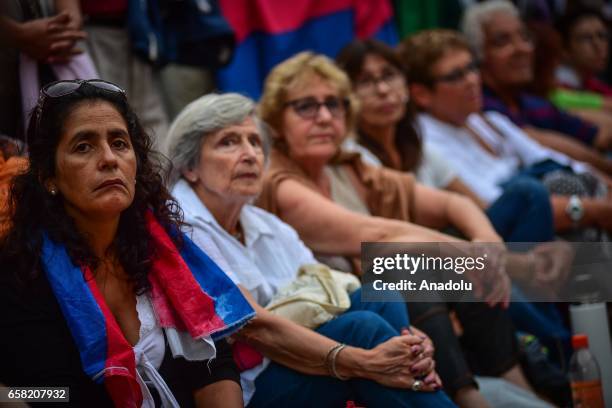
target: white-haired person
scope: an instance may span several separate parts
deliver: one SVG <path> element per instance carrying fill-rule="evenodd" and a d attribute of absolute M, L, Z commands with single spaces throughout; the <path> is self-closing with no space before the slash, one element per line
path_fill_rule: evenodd
<path fill-rule="evenodd" d="M 531 37 L 520 16 L 518 10 L 509 0 L 492 0 L 486 2 L 475 4 L 467 8 L 463 17 L 462 28 L 468 42 L 474 52 L 482 74 L 485 111 L 498 111 L 509 117 L 516 125 L 522 128 L 533 138 L 547 146 L 564 153 L 577 160 L 585 161 L 607 174 L 612 174 L 612 163 L 596 151 L 612 149 L 612 123 L 608 120 L 591 123 L 557 108 L 551 102 L 528 92 L 525 87 L 534 80 L 534 66 L 533 62 L 534 48 Z"/>
<path fill-rule="evenodd" d="M 245 404 L 250 407 L 279 406 L 305 406 L 332 407 L 343 406 L 349 400 L 371 407 L 454 406 L 449 398 L 440 390 L 442 385 L 434 368 L 433 344 L 422 332 L 410 327 L 405 305 L 398 302 L 361 303 L 359 289 L 351 294 L 351 306 L 346 312 L 314 329 L 307 328 L 272 313 L 264 308 L 278 291 L 296 279 L 299 267 L 317 262 L 312 253 L 300 240 L 295 230 L 275 216 L 250 204 L 261 193 L 268 154 L 268 141 L 255 114 L 255 105 L 249 98 L 236 94 L 210 94 L 193 101 L 177 117 L 171 127 L 167 140 L 167 152 L 173 165 L 169 175 L 172 193 L 183 209 L 194 242 L 203 247 L 242 290 L 257 312 L 257 317 L 237 335 L 237 340 L 247 344 L 265 357 L 260 363 L 255 357 L 241 374 Z"/>

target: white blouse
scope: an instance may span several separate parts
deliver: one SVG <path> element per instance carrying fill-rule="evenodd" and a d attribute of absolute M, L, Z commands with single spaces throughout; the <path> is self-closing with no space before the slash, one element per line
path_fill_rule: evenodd
<path fill-rule="evenodd" d="M 159 369 L 163 361 L 165 353 L 165 342 L 162 329 L 158 323 L 154 313 L 153 307 L 147 294 L 137 296 L 137 303 L 136 307 L 138 315 L 140 321 L 139 340 L 133 349 L 135 355 L 137 374 L 137 380 L 141 388 L 143 396 L 143 407 L 155 407 L 154 401 L 147 385 L 155 387 L 161 398 L 163 407 L 179 407 L 178 403 L 167 385 L 157 370 Z"/>
<path fill-rule="evenodd" d="M 205 251 L 234 282 L 245 287 L 257 302 L 262 306 L 266 306 L 276 292 L 296 278 L 299 267 L 305 264 L 317 263 L 312 253 L 303 243 L 294 229 L 272 214 L 251 205 L 245 205 L 241 211 L 240 222 L 244 232 L 245 241 L 244 245 L 220 226 L 212 215 L 186 181 L 180 179 L 172 190 L 172 194 L 178 202 L 184 213 L 184 220 L 192 227 L 187 227 L 185 231 L 199 247 Z M 269 360 L 265 357 L 263 363 L 251 369 L 241 373 L 241 382 L 245 407 L 256 390 L 254 384 L 256 377 L 269 365 Z"/>
<path fill-rule="evenodd" d="M 458 127 L 439 120 L 428 114 L 419 114 L 417 120 L 424 144 L 435 149 L 457 173 L 461 180 L 484 201 L 490 204 L 503 193 L 500 184 L 510 179 L 523 166 L 528 166 L 550 158 L 563 165 L 568 165 L 578 172 L 584 172 L 589 169 L 584 163 L 576 162 L 560 153 L 545 147 L 533 140 L 521 129 L 515 125 L 505 116 L 496 112 L 487 112 L 483 114 L 495 126 L 494 130 L 479 114 L 473 114 L 468 117 L 466 124 L 474 132 L 498 154 L 493 154 L 482 147 L 471 133 L 464 127 Z"/>

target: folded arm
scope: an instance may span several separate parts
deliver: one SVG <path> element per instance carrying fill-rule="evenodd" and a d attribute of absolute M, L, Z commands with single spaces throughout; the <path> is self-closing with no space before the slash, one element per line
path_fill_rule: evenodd
<path fill-rule="evenodd" d="M 488 219 L 478 205 L 468 198 L 459 194 L 432 188 L 417 183 L 415 186 L 415 223 L 433 228 L 443 228 L 450 225 L 456 228 L 468 239 L 486 242 L 500 242 L 501 240 Z"/>
<path fill-rule="evenodd" d="M 303 240 L 313 251 L 328 254 L 348 256 L 360 256 L 361 242 L 450 242 L 458 240 L 436 231 L 411 223 L 379 217 L 363 215 L 346 209 L 318 193 L 293 180 L 286 180 L 279 185 L 277 198 L 280 211 L 280 217 L 295 228 Z"/>

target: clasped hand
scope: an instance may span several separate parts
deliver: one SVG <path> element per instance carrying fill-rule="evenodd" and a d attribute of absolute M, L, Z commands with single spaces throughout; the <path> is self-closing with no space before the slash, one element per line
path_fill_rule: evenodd
<path fill-rule="evenodd" d="M 399 388 L 410 389 L 416 380 L 420 379 L 423 383 L 422 391 L 436 391 L 442 387 L 441 381 L 435 370 L 435 363 L 433 359 L 434 347 L 430 339 L 422 332 L 413 327 L 409 329 L 403 329 L 400 335 L 393 337 L 370 350 L 368 360 L 365 364 L 366 376 L 382 385 Z"/>

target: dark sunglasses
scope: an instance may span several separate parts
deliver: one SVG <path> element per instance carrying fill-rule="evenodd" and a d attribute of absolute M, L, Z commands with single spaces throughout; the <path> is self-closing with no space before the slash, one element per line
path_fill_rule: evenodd
<path fill-rule="evenodd" d="M 317 99 L 313 97 L 307 97 L 286 102 L 284 106 L 291 106 L 296 114 L 304 119 L 311 120 L 317 117 L 321 107 L 324 105 L 333 118 L 343 118 L 350 104 L 348 99 L 345 98 L 329 97 L 322 102 L 317 101 Z"/>
<path fill-rule="evenodd" d="M 82 80 L 78 79 L 74 80 L 62 80 L 49 83 L 40 90 L 39 96 L 35 112 L 36 116 L 36 131 L 38 131 L 45 103 L 50 99 L 57 99 L 72 94 L 80 89 L 84 85 L 86 84 L 109 93 L 121 95 L 125 100 L 126 96 L 125 90 L 110 82 L 99 79 Z"/>
<path fill-rule="evenodd" d="M 477 73 L 479 69 L 479 64 L 475 61 L 473 61 L 468 64 L 462 68 L 458 68 L 446 74 L 439 76 L 434 79 L 434 83 L 435 82 L 457 83 L 461 81 L 471 73 Z"/>

